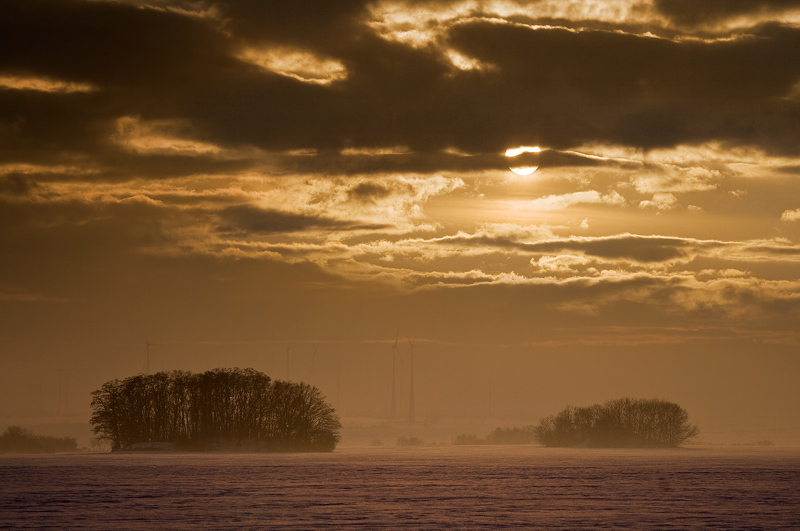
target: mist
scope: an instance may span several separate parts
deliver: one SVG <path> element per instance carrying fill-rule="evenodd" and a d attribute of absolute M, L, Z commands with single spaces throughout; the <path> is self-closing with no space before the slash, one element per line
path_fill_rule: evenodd
<path fill-rule="evenodd" d="M 414 338 L 414 372 L 415 422 L 409 423 L 410 353 L 408 343 L 399 342 L 400 355 L 396 361 L 396 419 L 391 419 L 392 339 L 364 343 L 296 342 L 284 344 L 188 344 L 153 341 L 150 348 L 150 372 L 178 370 L 201 371 L 219 367 L 252 367 L 276 379 L 307 382 L 319 388 L 343 420 L 342 444 L 366 445 L 376 439 L 392 445 L 400 435 L 416 436 L 429 443 L 449 443 L 460 433 L 473 433 L 482 437 L 494 428 L 531 425 L 569 405 L 582 406 L 622 397 L 664 398 L 681 405 L 700 428 L 699 441 L 711 443 L 743 443 L 767 439 L 779 445 L 799 445 L 795 405 L 800 397 L 793 380 L 800 363 L 790 348 L 765 356 L 752 353 L 751 347 L 731 342 L 723 354 L 708 353 L 704 346 L 680 345 L 680 349 L 658 345 L 571 347 L 546 345 L 506 346 L 447 345 Z M 66 346 L 48 356 L 21 357 L 3 374 L 0 425 L 25 424 L 34 426 L 69 423 L 87 425 L 80 442 L 88 445 L 89 393 L 109 380 L 146 372 L 146 346 L 144 342 L 125 345 L 99 345 L 79 354 L 92 362 L 79 367 L 58 362 L 78 353 Z"/>

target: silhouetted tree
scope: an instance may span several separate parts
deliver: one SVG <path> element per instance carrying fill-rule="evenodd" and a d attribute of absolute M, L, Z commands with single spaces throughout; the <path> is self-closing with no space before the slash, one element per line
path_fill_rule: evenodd
<path fill-rule="evenodd" d="M 686 411 L 676 404 L 664 400 L 623 398 L 598 405 L 575 408 L 569 406 L 555 415 L 542 419 L 534 431 L 537 440 L 547 446 L 633 447 L 672 447 L 677 446 L 697 436 L 699 428 L 689 423 Z"/>
<path fill-rule="evenodd" d="M 217 369 L 198 374 L 180 371 L 141 375 L 108 382 L 92 394 L 92 423 L 95 434 L 111 443 L 113 450 L 144 442 L 171 442 L 179 447 L 201 449 L 227 442 L 255 441 L 259 450 L 331 451 L 339 441 L 340 421 L 317 388 L 305 384 L 270 380 L 268 376 L 252 369 L 230 369 Z"/>

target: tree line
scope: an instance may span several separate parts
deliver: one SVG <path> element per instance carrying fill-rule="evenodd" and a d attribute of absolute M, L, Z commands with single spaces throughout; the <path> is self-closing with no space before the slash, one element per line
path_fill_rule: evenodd
<path fill-rule="evenodd" d="M 623 398 L 586 407 L 568 407 L 555 415 L 544 418 L 534 430 L 537 441 L 546 446 L 560 447 L 579 446 L 602 447 L 675 447 L 697 436 L 699 432 L 697 426 L 690 424 L 687 412 L 676 404 L 664 400 Z"/>
<path fill-rule="evenodd" d="M 458 445 L 518 445 L 533 444 L 536 439 L 534 426 L 525 426 L 523 427 L 513 427 L 505 428 L 499 427 L 492 431 L 484 438 L 480 438 L 476 435 L 472 434 L 460 434 L 453 440 L 453 444 Z"/>
<path fill-rule="evenodd" d="M 37 435 L 19 426 L 9 426 L 6 430 L 0 437 L 0 453 L 46 453 L 71 452 L 77 450 L 77 442 L 75 438 L 69 437 L 56 437 L 45 435 Z"/>
<path fill-rule="evenodd" d="M 204 450 L 226 445 L 240 445 L 244 442 L 255 443 L 255 449 L 265 451 L 331 451 L 339 441 L 340 420 L 319 390 L 307 384 L 275 380 L 255 369 L 218 369 L 196 374 L 184 371 L 161 372 L 150 375 L 139 375 L 108 382 L 92 393 L 92 415 L 90 421 L 97 436 L 110 442 L 114 451 L 139 443 L 169 442 L 181 449 Z"/>

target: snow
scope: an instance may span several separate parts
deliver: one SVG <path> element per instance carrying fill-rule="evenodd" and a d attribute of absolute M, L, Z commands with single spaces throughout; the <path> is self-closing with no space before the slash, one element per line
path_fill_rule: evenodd
<path fill-rule="evenodd" d="M 324 454 L 191 454 L 152 452 L 43 456 L 7 456 L 0 459 L 0 528 L 31 529 L 172 529 L 202 528 L 225 529 L 260 528 L 297 529 L 348 528 L 381 529 L 516 529 L 527 527 L 554 529 L 605 528 L 685 529 L 708 528 L 800 528 L 800 449 L 699 447 L 651 450 L 554 449 L 537 447 L 403 447 L 347 448 Z"/>

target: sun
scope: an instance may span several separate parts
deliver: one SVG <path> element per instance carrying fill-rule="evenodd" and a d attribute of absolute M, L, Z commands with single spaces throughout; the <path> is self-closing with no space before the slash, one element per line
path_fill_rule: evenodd
<path fill-rule="evenodd" d="M 506 149 L 505 156 L 510 157 L 515 157 L 523 153 L 537 153 L 541 152 L 541 148 L 537 146 L 522 146 L 514 148 Z M 520 176 L 525 176 L 530 175 L 538 169 L 538 166 L 518 166 L 514 167 L 509 167 L 510 171 Z"/>
<path fill-rule="evenodd" d="M 525 166 L 521 167 L 513 167 L 509 168 L 514 174 L 521 176 L 525 176 L 530 175 L 535 172 L 538 168 L 538 166 Z"/>

